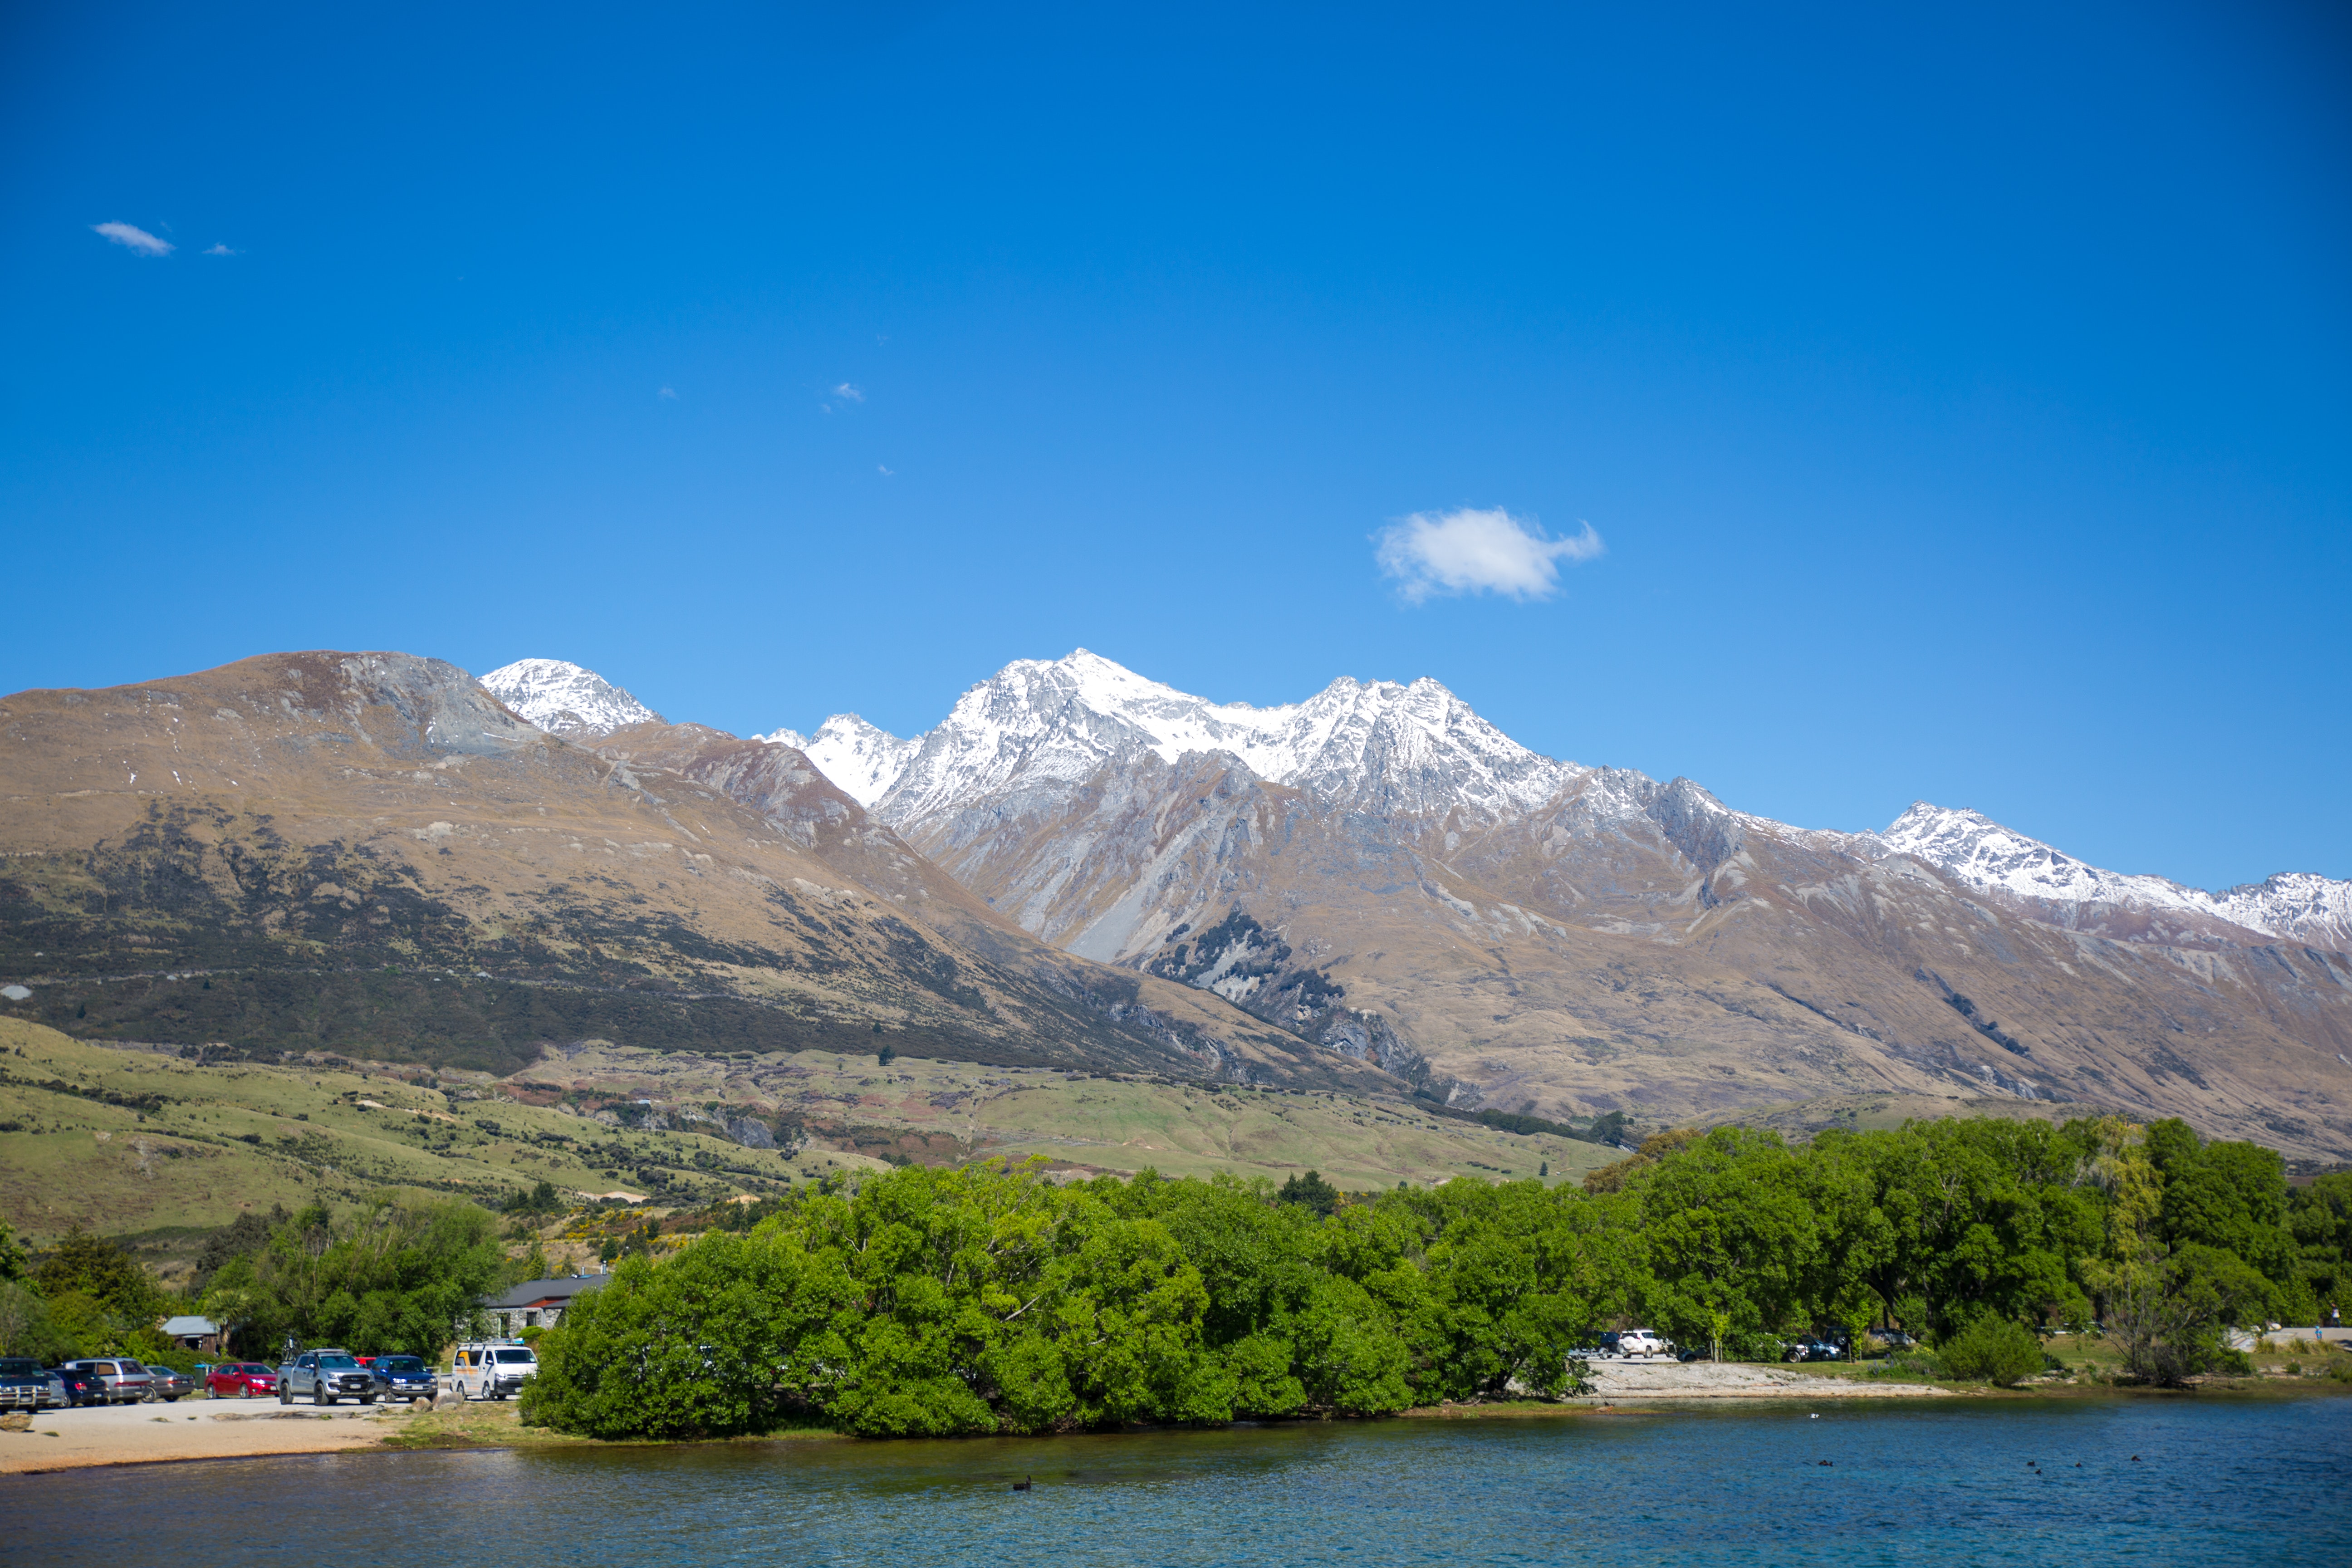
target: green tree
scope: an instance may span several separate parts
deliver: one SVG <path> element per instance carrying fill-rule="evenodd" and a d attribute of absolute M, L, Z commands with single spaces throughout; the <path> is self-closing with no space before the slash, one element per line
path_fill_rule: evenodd
<path fill-rule="evenodd" d="M 2290 1194 L 2287 1226 L 2296 1247 L 2296 1271 L 2315 1321 L 2323 1317 L 2332 1308 L 2339 1312 L 2352 1292 L 2352 1277 L 2347 1277 L 2347 1261 L 2352 1258 L 2352 1173 L 2337 1173 L 2320 1177 Z"/>
<path fill-rule="evenodd" d="M 240 1213 L 230 1224 L 211 1233 L 199 1249 L 193 1270 L 192 1288 L 200 1297 L 216 1274 L 233 1259 L 255 1256 L 266 1247 L 273 1231 L 290 1217 L 282 1205 L 274 1204 L 267 1216 L 249 1210 Z"/>
<path fill-rule="evenodd" d="M 510 1195 L 504 1205 L 504 1212 L 519 1215 L 547 1215 L 562 1213 L 565 1205 L 561 1194 L 551 1180 L 541 1179 L 531 1189 L 519 1190 Z"/>
<path fill-rule="evenodd" d="M 488 1212 L 461 1200 L 434 1199 L 414 1202 L 382 1195 L 340 1219 L 318 1205 L 303 1210 L 277 1229 L 261 1253 L 234 1258 L 215 1275 L 205 1297 L 205 1310 L 216 1321 L 235 1324 L 247 1353 L 271 1354 L 286 1337 L 309 1344 L 336 1343 L 362 1353 L 402 1352 L 434 1357 L 451 1340 L 483 1324 L 478 1303 L 505 1279 L 507 1265 Z"/>
<path fill-rule="evenodd" d="M 138 1324 L 159 1312 L 167 1300 L 152 1275 L 118 1242 L 89 1234 L 76 1224 L 40 1263 L 33 1275 L 39 1289 L 53 1303 L 68 1293 L 79 1293 L 93 1299 L 109 1315 L 129 1324 Z"/>
<path fill-rule="evenodd" d="M 1643 1294 L 1645 1314 L 1672 1338 L 1685 1343 L 1709 1343 L 1718 1318 L 1727 1321 L 1730 1339 L 1779 1331 L 1793 1318 L 1809 1316 L 1823 1237 L 1799 1158 L 1772 1132 L 1723 1127 L 1633 1173 L 1626 1190 L 1638 1199 L 1640 1239 L 1649 1269 Z"/>
<path fill-rule="evenodd" d="M 748 1236 L 720 1232 L 706 1236 L 660 1265 L 640 1258 L 622 1261 L 609 1285 L 577 1298 L 559 1326 L 538 1339 L 539 1374 L 525 1386 L 520 1409 L 524 1421 L 600 1437 L 709 1437 L 765 1431 L 826 1407 L 853 1356 L 835 1330 L 835 1318 L 855 1312 L 862 1296 L 837 1256 L 813 1256 L 791 1235 L 774 1231 Z"/>
<path fill-rule="evenodd" d="M 1278 1203 L 1301 1205 L 1320 1216 L 1328 1216 L 1337 1210 L 1342 1194 L 1315 1170 L 1310 1169 L 1302 1174 L 1294 1174 L 1284 1183 L 1277 1194 Z"/>
<path fill-rule="evenodd" d="M 2193 1242 L 2170 1247 L 2164 1239 L 2164 1180 L 2146 1132 L 2111 1118 L 2099 1124 L 2095 1170 L 2109 1194 L 2108 1229 L 2103 1254 L 2085 1262 L 2084 1275 L 2104 1299 L 2104 1315 L 2110 1333 L 2121 1341 L 2127 1372 L 2159 1384 L 2176 1384 L 2221 1360 L 2223 1328 L 2258 1315 L 2272 1300 L 2274 1289 L 2263 1276 L 2231 1251 Z M 2157 1145 L 2175 1170 L 2186 1170 L 2183 1142 L 2176 1131 L 2158 1124 Z"/>
<path fill-rule="evenodd" d="M 79 1354 L 80 1349 L 55 1323 L 48 1302 L 22 1278 L 0 1282 L 0 1354 L 32 1357 L 47 1364 Z"/>
<path fill-rule="evenodd" d="M 1946 1376 L 1963 1381 L 1987 1381 L 2009 1388 L 2042 1369 L 2046 1358 L 2038 1336 L 2014 1321 L 1989 1315 L 1980 1317 L 1937 1347 L 1937 1360 Z"/>
<path fill-rule="evenodd" d="M 83 1290 L 68 1290 L 47 1298 L 46 1304 L 47 1324 L 56 1342 L 64 1347 L 60 1355 L 73 1357 L 92 1356 L 121 1352 L 136 1324 L 111 1311 L 104 1301 Z"/>

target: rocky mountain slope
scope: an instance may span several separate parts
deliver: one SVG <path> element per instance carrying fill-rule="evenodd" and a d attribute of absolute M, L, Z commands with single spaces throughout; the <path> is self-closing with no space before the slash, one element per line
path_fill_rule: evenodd
<path fill-rule="evenodd" d="M 89 1037 L 200 1044 L 260 1052 L 310 1047 L 509 1072 L 553 1042 L 589 1037 L 701 1049 L 898 1049 L 962 1059 L 1333 1084 L 1384 1081 L 1192 988 L 1054 952 L 926 868 L 789 749 L 640 721 L 638 751 L 601 755 L 527 722 L 458 668 L 411 655 L 316 652 L 257 658 L 209 672 L 103 691 L 21 691 L 0 701 L 0 1012 Z M 583 726 L 643 710 L 619 695 L 540 668 L 530 687 Z"/>
<path fill-rule="evenodd" d="M 1454 1100 L 1556 1115 L 1613 1110 L 1669 1118 L 1827 1094 L 1984 1092 L 2169 1114 L 2314 1158 L 2352 1154 L 2352 963 L 2341 916 L 2352 885 L 2297 875 L 2215 895 L 2095 870 L 1972 815 L 1916 806 L 1883 835 L 1807 831 L 1728 809 L 1696 784 L 1546 759 L 1515 744 L 1438 685 L 1338 682 L 1305 703 L 1270 709 L 1207 703 L 1080 651 L 1061 661 L 1019 661 L 965 694 L 937 730 L 904 742 L 837 716 L 817 733 L 857 740 L 857 792 L 908 845 L 1026 930 L 1067 951 L 1210 990 L 1329 1049 L 1370 1060 Z"/>

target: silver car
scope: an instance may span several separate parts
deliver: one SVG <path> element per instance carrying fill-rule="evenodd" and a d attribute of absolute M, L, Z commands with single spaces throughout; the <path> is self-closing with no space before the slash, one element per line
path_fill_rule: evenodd
<path fill-rule="evenodd" d="M 130 1404 L 142 1402 L 149 1397 L 152 1381 L 151 1373 L 141 1362 L 125 1358 L 93 1358 L 66 1363 L 68 1368 L 91 1373 L 97 1376 L 104 1387 L 107 1403 Z"/>
<path fill-rule="evenodd" d="M 149 1368 L 151 1382 L 150 1397 L 160 1402 L 173 1402 L 194 1392 L 196 1387 L 195 1380 L 188 1375 L 166 1367 L 153 1366 Z"/>
<path fill-rule="evenodd" d="M 373 1405 L 377 1396 L 374 1377 L 348 1352 L 339 1349 L 322 1349 L 301 1353 L 290 1363 L 280 1365 L 277 1373 L 278 1404 L 290 1405 L 298 1396 L 309 1398 L 315 1405 L 332 1405 L 345 1396 Z"/>

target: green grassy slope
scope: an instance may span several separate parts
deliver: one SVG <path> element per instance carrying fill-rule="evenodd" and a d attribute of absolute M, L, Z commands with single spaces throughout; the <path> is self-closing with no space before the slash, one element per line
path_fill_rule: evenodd
<path fill-rule="evenodd" d="M 569 1192 L 647 1191 L 645 1175 L 664 1176 L 694 1196 L 770 1190 L 793 1179 L 794 1168 L 781 1153 L 743 1149 L 724 1139 L 697 1133 L 615 1131 L 582 1118 L 482 1094 L 420 1088 L 382 1072 L 320 1066 L 195 1065 L 162 1054 L 77 1042 L 39 1026 L 0 1020 L 0 1215 L 32 1237 L 52 1237 L 75 1223 L 112 1234 L 221 1224 L 243 1208 L 299 1204 L 317 1195 L 347 1202 L 385 1187 L 463 1194 L 491 1205 L 545 1178 Z"/>
<path fill-rule="evenodd" d="M 1909 1121 L 1942 1118 L 2039 1120 L 2060 1122 L 2078 1118 L 2092 1119 L 2113 1113 L 2113 1108 L 2074 1101 L 2027 1100 L 2008 1097 L 1944 1096 L 1881 1093 L 1830 1096 L 1798 1101 L 1745 1108 L 1700 1119 L 1694 1124 L 1707 1127 L 1733 1124 L 1773 1130 L 1792 1142 L 1807 1142 L 1816 1133 L 1830 1130 L 1861 1131 L 1894 1130 Z"/>
<path fill-rule="evenodd" d="M 838 1170 L 1039 1155 L 1073 1173 L 1157 1169 L 1172 1175 L 1225 1171 L 1278 1181 L 1309 1167 L 1354 1190 L 1462 1177 L 1573 1179 L 1615 1152 L 1552 1136 L 1525 1137 L 1424 1115 L 1407 1104 L 1329 1094 L 1250 1090 L 903 1058 L 889 1063 L 812 1050 L 712 1057 L 586 1043 L 507 1077 L 440 1075 L 331 1059 L 200 1064 L 161 1050 L 79 1042 L 40 1026 L 0 1019 L 0 1215 L 37 1240 L 78 1224 L 115 1236 L 216 1226 L 247 1207 L 357 1199 L 383 1187 L 464 1194 L 492 1205 L 546 1179 L 568 1194 L 627 1191 L 671 1206 L 778 1189 Z M 782 1150 L 745 1148 L 693 1115 L 756 1115 L 787 1134 Z"/>

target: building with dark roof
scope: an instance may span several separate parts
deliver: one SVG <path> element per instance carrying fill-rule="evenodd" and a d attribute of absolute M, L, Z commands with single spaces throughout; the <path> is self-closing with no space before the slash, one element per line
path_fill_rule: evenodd
<path fill-rule="evenodd" d="M 600 1288 L 611 1279 L 609 1273 L 528 1280 L 481 1302 L 479 1307 L 496 1321 L 500 1337 L 514 1338 L 525 1328 L 554 1328 L 577 1296 Z"/>

